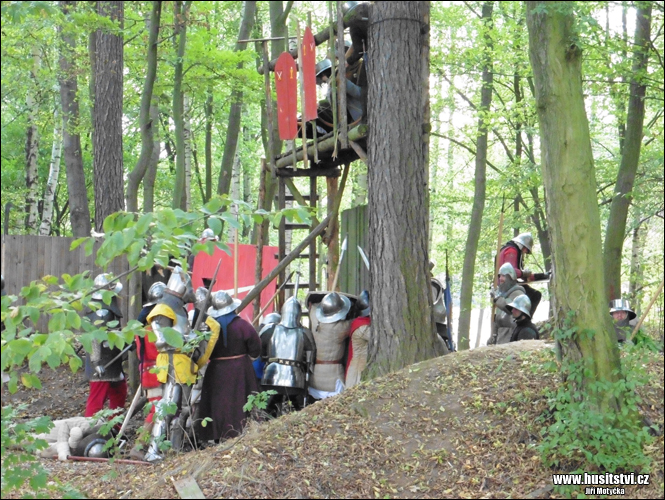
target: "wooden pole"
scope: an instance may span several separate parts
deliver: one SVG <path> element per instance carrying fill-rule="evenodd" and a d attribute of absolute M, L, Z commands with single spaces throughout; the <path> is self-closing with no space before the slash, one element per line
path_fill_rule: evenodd
<path fill-rule="evenodd" d="M 325 230 L 334 214 L 331 213 L 294 249 L 283 259 L 280 262 L 266 277 L 251 290 L 243 300 L 237 309 L 238 313 L 244 309 L 250 302 L 256 298 L 267 285 L 271 282 L 308 246 L 312 239 L 314 239 Z"/>
<path fill-rule="evenodd" d="M 302 60 L 302 41 L 300 31 L 299 22 L 296 22 L 296 29 L 297 45 L 298 57 L 301 62 L 298 66 L 299 71 L 298 72 L 300 88 L 301 112 L 301 125 L 303 156 L 303 167 L 308 169 L 307 146 L 305 114 L 305 104 L 304 81 L 304 76 Z"/>
<path fill-rule="evenodd" d="M 342 2 L 337 0 L 337 20 L 338 24 L 337 29 L 338 34 L 337 45 L 337 56 L 339 65 L 337 74 L 338 104 L 338 119 L 340 134 L 340 145 L 342 149 L 347 149 L 349 145 L 347 136 L 348 132 L 346 89 L 346 63 L 344 37 L 344 28 L 343 21 Z"/>
<path fill-rule="evenodd" d="M 234 233 L 234 297 L 237 297 L 238 291 L 238 252 L 239 248 L 238 239 L 238 229 L 236 226 Z M 238 209 L 236 205 L 236 218 Z"/>
<path fill-rule="evenodd" d="M 651 308 L 660 294 L 663 290 L 665 282 L 665 279 L 662 279 L 659 287 L 657 291 L 654 295 L 645 311 L 640 319 L 636 325 L 630 337 L 631 342 L 639 329 L 646 318 Z"/>
<path fill-rule="evenodd" d="M 332 102 L 330 103 L 333 115 L 333 130 L 334 140 L 333 159 L 337 156 L 338 119 L 337 114 L 337 89 L 335 73 L 336 66 L 336 61 L 334 47 L 334 25 L 333 10 L 332 6 L 333 4 L 332 0 L 328 0 L 328 4 L 330 28 L 329 53 L 329 58 L 331 62 L 331 76 L 329 82 L 331 89 L 331 98 Z"/>
<path fill-rule="evenodd" d="M 269 131 L 268 136 L 269 151 L 268 152 L 268 159 L 271 169 L 271 173 L 274 179 L 276 170 L 275 161 L 274 132 L 273 123 L 272 95 L 270 81 L 270 73 L 265 71 L 264 80 L 267 121 Z M 263 41 L 263 58 L 264 66 L 268 67 L 268 50 L 267 41 Z"/>
<path fill-rule="evenodd" d="M 257 284 L 261 281 L 263 264 L 263 248 L 264 244 L 263 233 L 263 222 L 258 226 L 257 243 L 257 248 L 255 270 L 255 283 Z M 265 177 L 267 173 L 266 164 L 266 160 L 262 158 L 261 162 L 260 175 L 259 194 L 258 207 L 263 208 L 266 192 L 266 179 Z M 260 305 L 260 295 L 258 295 L 254 303 L 254 316 L 259 315 Z"/>

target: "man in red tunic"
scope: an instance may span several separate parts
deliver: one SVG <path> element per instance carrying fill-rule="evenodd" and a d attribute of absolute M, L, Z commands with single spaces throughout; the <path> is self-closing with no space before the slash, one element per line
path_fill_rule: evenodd
<path fill-rule="evenodd" d="M 528 282 L 547 279 L 550 276 L 546 273 L 532 273 L 532 271 L 523 268 L 523 261 L 524 255 L 531 253 L 533 246 L 533 239 L 530 233 L 522 233 L 506 243 L 500 250 L 498 266 L 501 267 L 504 263 L 509 263 L 513 266 L 518 281 L 522 286 L 531 303 L 531 316 L 532 318 L 540 301 L 542 296 L 540 292 L 524 283 Z"/>
<path fill-rule="evenodd" d="M 358 300 L 359 316 L 352 321 L 350 328 L 350 335 L 351 341 L 349 347 L 349 354 L 346 369 L 346 387 L 348 388 L 360 382 L 361 375 L 367 364 L 367 355 L 371 332 L 370 327 L 371 326 L 369 294 L 365 289 L 360 295 Z"/>

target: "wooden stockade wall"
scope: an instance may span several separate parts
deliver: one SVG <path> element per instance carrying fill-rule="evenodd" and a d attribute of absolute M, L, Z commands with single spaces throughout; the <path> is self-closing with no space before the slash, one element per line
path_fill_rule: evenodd
<path fill-rule="evenodd" d="M 94 252 L 89 256 L 85 255 L 84 244 L 70 252 L 70 247 L 75 238 L 28 235 L 4 235 L 2 250 L 2 274 L 5 279 L 5 290 L 12 295 L 18 295 L 22 287 L 47 275 L 60 276 L 65 273 L 72 275 L 81 273 L 88 270 L 92 279 L 99 273 L 108 272 L 116 276 L 129 270 L 127 261 L 124 257 L 116 259 L 111 263 L 105 271 L 94 264 L 94 257 L 102 242 L 95 243 Z M 123 285 L 123 289 L 120 294 L 120 307 L 124 317 L 123 325 L 129 316 L 128 283 L 127 277 L 123 277 L 121 281 Z M 43 330 L 46 325 L 44 317 L 38 326 L 38 330 Z"/>
<path fill-rule="evenodd" d="M 348 236 L 348 248 L 341 265 L 339 280 L 340 291 L 355 295 L 359 294 L 363 290 L 369 290 L 370 284 L 370 274 L 358 250 L 358 244 L 368 254 L 368 242 L 369 212 L 365 204 L 351 209 L 343 211 L 341 217 L 341 230 L 339 238 L 340 242 Z"/>

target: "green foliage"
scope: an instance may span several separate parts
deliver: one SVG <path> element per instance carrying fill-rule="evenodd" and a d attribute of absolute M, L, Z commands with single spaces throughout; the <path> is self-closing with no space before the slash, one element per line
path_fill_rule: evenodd
<path fill-rule="evenodd" d="M 53 427 L 53 423 L 49 417 L 45 416 L 23 422 L 19 420 L 18 415 L 27 408 L 23 405 L 16 408 L 9 406 L 2 406 L 1 426 L 2 484 L 1 492 L 3 497 L 19 489 L 30 489 L 40 497 L 55 495 L 65 498 L 85 498 L 70 487 L 64 486 L 58 483 L 48 482 L 48 475 L 36 455 L 40 451 L 45 449 L 48 445 L 44 439 L 39 438 L 38 434 L 48 433 Z"/>
<path fill-rule="evenodd" d="M 269 391 L 264 391 L 257 394 L 252 394 L 248 396 L 247 403 L 243 407 L 243 411 L 247 412 L 251 412 L 255 410 L 259 410 L 263 411 L 266 410 L 268 402 L 271 396 L 278 394 L 275 390 L 267 390 Z"/>
<path fill-rule="evenodd" d="M 646 350 L 631 345 L 626 347 L 622 363 L 622 376 L 615 382 L 589 380 L 591 359 L 571 361 L 566 358 L 559 364 L 552 360 L 544 369 L 560 370 L 564 381 L 556 390 L 549 393 L 549 415 L 544 416 L 549 423 L 542 431 L 543 439 L 538 447 L 545 466 L 568 472 L 636 472 L 649 467 L 649 461 L 644 452 L 644 447 L 651 442 L 648 428 L 633 417 L 639 413 L 640 398 L 637 393 L 637 388 L 645 384 L 648 380 L 644 365 Z M 557 341 L 565 341 L 576 335 L 583 334 L 568 319 L 563 328 L 553 331 Z M 617 410 L 600 408 L 597 402 L 602 394 L 617 397 L 622 406 Z M 571 494 L 568 489 L 560 493 Z M 585 332 L 590 336 L 594 332 Z"/>

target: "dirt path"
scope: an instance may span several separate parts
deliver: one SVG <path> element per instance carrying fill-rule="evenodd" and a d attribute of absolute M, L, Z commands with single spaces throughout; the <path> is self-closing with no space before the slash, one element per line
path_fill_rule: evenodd
<path fill-rule="evenodd" d="M 143 466 L 80 464 L 50 462 L 48 466 L 60 480 L 74 484 L 92 498 L 178 498 L 171 481 L 194 475 L 207 498 L 282 498 L 498 498 L 549 497 L 552 471 L 543 468 L 535 447 L 539 440 L 542 416 L 547 414 L 546 389 L 555 387 L 558 379 L 541 368 L 550 357 L 550 346 L 541 341 L 530 341 L 454 354 L 420 363 L 369 383 L 363 383 L 335 397 L 312 405 L 303 411 L 264 424 L 253 424 L 244 437 L 204 450 L 173 457 L 159 465 Z M 658 354 L 649 365 L 653 383 L 642 389 L 643 409 L 653 422 L 663 425 L 663 356 Z M 659 436 L 649 451 L 655 463 L 650 487 L 625 491 L 628 498 L 663 498 L 663 436 Z"/>

